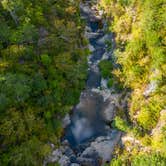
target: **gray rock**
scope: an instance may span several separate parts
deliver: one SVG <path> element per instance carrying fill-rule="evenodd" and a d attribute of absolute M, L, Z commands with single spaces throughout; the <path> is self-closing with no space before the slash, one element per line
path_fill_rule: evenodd
<path fill-rule="evenodd" d="M 103 89 L 107 89 L 108 88 L 107 83 L 108 85 L 108 79 L 106 79 L 102 78 L 101 81 L 101 86 Z"/>
<path fill-rule="evenodd" d="M 92 31 L 91 27 L 87 26 L 85 28 L 85 32 L 92 32 Z"/>
<path fill-rule="evenodd" d="M 64 155 L 63 155 L 58 162 L 60 165 L 61 166 L 69 166 L 70 165 L 70 161 L 68 157 Z"/>
<path fill-rule="evenodd" d="M 116 106 L 112 103 L 110 102 L 106 108 L 105 107 L 104 114 L 104 119 L 107 121 L 105 122 L 110 122 L 114 119 L 115 115 Z"/>
<path fill-rule="evenodd" d="M 90 21 L 95 21 L 93 22 L 98 21 L 102 19 L 102 13 L 103 15 L 102 11 L 101 11 L 97 13 L 97 10 L 95 8 L 91 8 L 90 5 L 81 3 L 80 6 L 81 11 L 85 14 L 83 15 L 85 19 L 86 18 L 90 19 Z"/>
<path fill-rule="evenodd" d="M 69 114 L 65 114 L 67 115 L 62 119 L 62 124 L 63 128 L 66 128 L 71 122 L 71 120 Z"/>
<path fill-rule="evenodd" d="M 95 50 L 95 48 L 91 45 L 90 44 L 88 45 L 90 52 L 96 51 Z"/>
<path fill-rule="evenodd" d="M 62 156 L 62 153 L 60 149 L 55 149 L 57 150 L 54 150 L 47 160 L 48 164 L 50 162 L 55 162 L 59 160 Z"/>
<path fill-rule="evenodd" d="M 80 165 L 87 166 L 96 166 L 96 163 L 94 159 L 88 158 L 78 157 L 77 160 L 78 161 Z"/>
<path fill-rule="evenodd" d="M 71 163 L 76 163 L 77 161 L 77 157 L 75 155 L 71 155 L 73 156 L 69 156 L 71 157 L 69 158 Z"/>
<path fill-rule="evenodd" d="M 110 52 L 105 52 L 102 57 L 102 60 L 107 60 L 111 57 L 112 51 L 108 51 Z"/>
<path fill-rule="evenodd" d="M 95 38 L 100 35 L 99 33 L 91 32 L 85 32 L 85 38 L 90 39 L 91 38 Z"/>
<path fill-rule="evenodd" d="M 108 39 L 110 41 L 112 38 L 112 34 L 107 34 L 105 35 L 96 42 L 101 45 L 105 45 L 105 43 Z"/>
<path fill-rule="evenodd" d="M 46 164 L 47 163 L 52 163 L 57 162 L 61 165 L 59 166 L 68 166 L 70 163 L 70 159 L 72 156 L 75 157 L 73 150 L 69 147 L 68 141 L 64 141 L 62 145 L 62 146 L 59 147 L 59 149 L 54 150 L 50 156 L 46 159 L 47 160 L 43 162 Z"/>
<path fill-rule="evenodd" d="M 94 159 L 98 157 L 98 155 L 93 147 L 89 147 L 84 150 L 86 151 L 83 151 L 83 153 L 81 155 L 82 158 L 94 158 Z"/>
<path fill-rule="evenodd" d="M 74 153 L 72 149 L 70 147 L 66 147 L 64 153 L 67 157 L 70 157 L 74 155 Z"/>
<path fill-rule="evenodd" d="M 149 84 L 148 85 L 145 90 L 143 94 L 143 95 L 147 97 L 148 96 L 156 90 L 157 86 L 157 82 L 155 81 L 153 81 Z"/>
<path fill-rule="evenodd" d="M 62 143 L 63 146 L 69 146 L 69 144 L 68 140 L 65 139 Z"/>
<path fill-rule="evenodd" d="M 81 166 L 79 165 L 81 164 L 73 163 L 69 166 Z"/>
<path fill-rule="evenodd" d="M 114 148 L 119 141 L 121 136 L 121 132 L 116 131 L 116 132 L 111 133 L 114 135 L 112 136 L 101 136 L 95 139 L 95 141 L 91 142 L 91 143 L 90 147 L 86 148 L 81 155 L 81 159 L 90 158 L 97 160 L 97 159 L 101 158 L 103 162 L 103 163 L 111 160 L 112 154 L 114 150 Z"/>
<path fill-rule="evenodd" d="M 103 161 L 110 161 L 112 152 L 113 152 L 114 148 L 114 142 L 109 140 L 105 140 L 107 141 L 95 142 L 92 143 L 92 147 L 94 147 L 94 148 L 97 152 L 100 157 L 101 157 Z"/>
<path fill-rule="evenodd" d="M 108 136 L 100 136 L 96 138 L 95 142 L 101 142 L 106 140 L 110 140 L 110 137 Z M 92 144 L 93 146 L 93 141 Z"/>
<path fill-rule="evenodd" d="M 102 159 L 103 163 L 111 160 L 113 151 L 114 151 L 114 148 L 116 145 L 120 140 L 121 136 L 121 132 L 118 132 L 114 135 L 116 136 L 112 139 L 109 137 L 105 137 L 105 140 L 103 140 L 103 137 L 99 143 L 99 138 L 98 141 L 94 142 L 91 143 L 91 147 L 93 147 L 96 151 L 101 159 Z"/>
<path fill-rule="evenodd" d="M 82 11 L 83 12 L 87 14 L 91 14 L 91 10 L 89 6 L 82 3 L 80 3 L 80 8 Z"/>

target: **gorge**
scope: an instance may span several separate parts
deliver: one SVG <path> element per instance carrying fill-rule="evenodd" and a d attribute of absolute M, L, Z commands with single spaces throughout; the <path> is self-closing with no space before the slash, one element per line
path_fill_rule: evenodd
<path fill-rule="evenodd" d="M 126 166 L 166 166 L 166 64 L 166 0 L 40 0 L 0 0 L 0 7 L 0 131 L 0 166 Z"/>
<path fill-rule="evenodd" d="M 125 107 L 125 103 L 120 104 L 120 102 L 122 95 L 121 93 L 117 93 L 115 89 L 108 88 L 107 84 L 108 80 L 103 78 L 100 71 L 99 66 L 100 61 L 104 60 L 111 61 L 113 54 L 113 50 L 108 50 L 107 47 L 106 41 L 112 39 L 112 45 L 114 45 L 113 34 L 111 33 L 107 34 L 106 31 L 107 25 L 106 21 L 102 17 L 102 11 L 98 11 L 97 7 L 89 1 L 80 4 L 81 14 L 86 23 L 85 32 L 85 37 L 90 41 L 88 46 L 92 54 L 88 58 L 88 76 L 86 85 L 85 89 L 81 94 L 80 98 L 80 102 L 74 107 L 70 116 L 68 114 L 64 119 L 65 129 L 65 133 L 62 139 L 62 144 L 60 148 L 53 151 L 52 155 L 48 159 L 49 162 L 58 162 L 61 166 L 76 165 L 98 166 L 105 163 L 111 161 L 111 156 L 113 152 L 115 147 L 120 141 L 121 136 L 122 132 L 115 129 L 111 127 L 111 124 L 114 119 L 118 107 Z"/>

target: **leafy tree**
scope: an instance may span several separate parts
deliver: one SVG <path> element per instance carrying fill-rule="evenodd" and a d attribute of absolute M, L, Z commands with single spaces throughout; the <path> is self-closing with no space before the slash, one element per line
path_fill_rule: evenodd
<path fill-rule="evenodd" d="M 45 157 L 49 154 L 51 149 L 48 142 L 54 143 L 56 147 L 63 132 L 61 120 L 65 113 L 70 111 L 73 106 L 78 100 L 81 91 L 84 87 L 87 71 L 86 56 L 90 53 L 82 46 L 85 46 L 85 40 L 83 36 L 83 30 L 84 26 L 79 13 L 79 1 L 75 3 L 71 1 L 66 1 L 60 0 L 55 2 L 54 0 L 2 0 L 0 3 L 0 64 L 0 148 L 0 165 L 42 165 Z"/>

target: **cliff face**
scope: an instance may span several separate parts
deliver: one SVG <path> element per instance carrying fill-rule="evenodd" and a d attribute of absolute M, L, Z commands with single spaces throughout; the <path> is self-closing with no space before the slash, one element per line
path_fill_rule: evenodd
<path fill-rule="evenodd" d="M 166 68 L 165 64 L 166 60 L 165 53 L 166 53 L 165 44 L 166 29 L 165 24 L 166 19 L 165 16 L 166 11 L 165 7 L 166 3 L 165 0 L 152 1 L 148 0 L 144 1 L 130 0 L 125 1 L 101 0 L 100 3 L 100 7 L 104 9 L 106 17 L 110 22 L 110 28 L 115 34 L 116 46 L 115 55 L 120 67 L 115 69 L 113 72 L 119 79 L 123 83 L 125 87 L 129 88 L 131 92 L 128 102 L 128 112 L 131 124 L 129 129 L 125 130 L 127 134 L 142 142 L 144 146 L 151 149 L 149 153 L 153 153 L 160 152 L 160 155 L 165 155 L 166 152 L 163 147 L 165 147 L 165 133 L 166 126 L 164 122 L 166 117 L 163 114 L 166 103 L 166 94 L 165 96 L 166 87 L 165 80 L 166 76 L 165 72 Z M 136 152 L 134 150 L 126 152 L 126 155 L 136 156 L 135 153 L 141 155 L 140 148 L 134 148 Z M 131 163 L 133 157 L 129 157 Z M 129 141 L 130 146 L 131 146 L 131 142 Z M 148 160 L 152 160 L 149 157 Z"/>

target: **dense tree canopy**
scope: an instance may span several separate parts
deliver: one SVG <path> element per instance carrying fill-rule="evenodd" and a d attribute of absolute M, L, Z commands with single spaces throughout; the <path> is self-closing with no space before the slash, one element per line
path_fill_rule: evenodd
<path fill-rule="evenodd" d="M 166 42 L 165 38 L 166 34 L 166 1 L 164 0 L 126 0 L 101 0 L 100 7 L 103 8 L 110 23 L 109 29 L 115 33 L 116 46 L 115 55 L 120 66 L 113 71 L 120 81 L 126 87 L 132 90 L 130 99 L 128 104 L 128 108 L 131 122 L 133 123 L 132 127 L 136 129 L 142 137 L 146 137 L 150 141 L 148 145 L 154 150 L 166 154 L 166 152 L 163 147 L 165 147 L 165 136 L 166 118 L 162 121 L 163 127 L 156 129 L 159 130 L 158 138 L 153 136 L 152 132 L 155 127 L 160 125 L 162 116 L 161 111 L 165 110 L 166 102 L 166 83 L 166 47 L 165 49 Z M 134 163 L 127 163 L 133 165 L 137 165 L 140 161 L 141 165 L 158 165 L 158 163 L 156 162 L 149 164 L 149 160 L 153 160 L 152 158 L 145 156 L 145 159 L 137 158 L 130 161 Z M 117 165 L 122 165 L 121 161 L 117 161 Z M 117 117 L 117 124 L 121 123 Z M 159 164 L 159 165 L 165 163 L 165 160 Z M 113 162 L 116 166 L 116 161 Z M 156 155 L 153 156 L 155 159 Z"/>
<path fill-rule="evenodd" d="M 53 143 L 58 146 L 58 139 L 61 135 L 62 129 L 60 120 L 72 107 L 78 100 L 81 91 L 84 86 L 86 75 L 86 58 L 88 51 L 85 46 L 86 41 L 83 37 L 83 29 L 84 25 L 79 16 L 79 1 L 61 0 L 1 0 L 0 3 L 0 87 L 0 165 L 26 165 L 33 166 L 42 165 L 43 158 L 50 153 L 50 148 L 49 143 Z"/>

